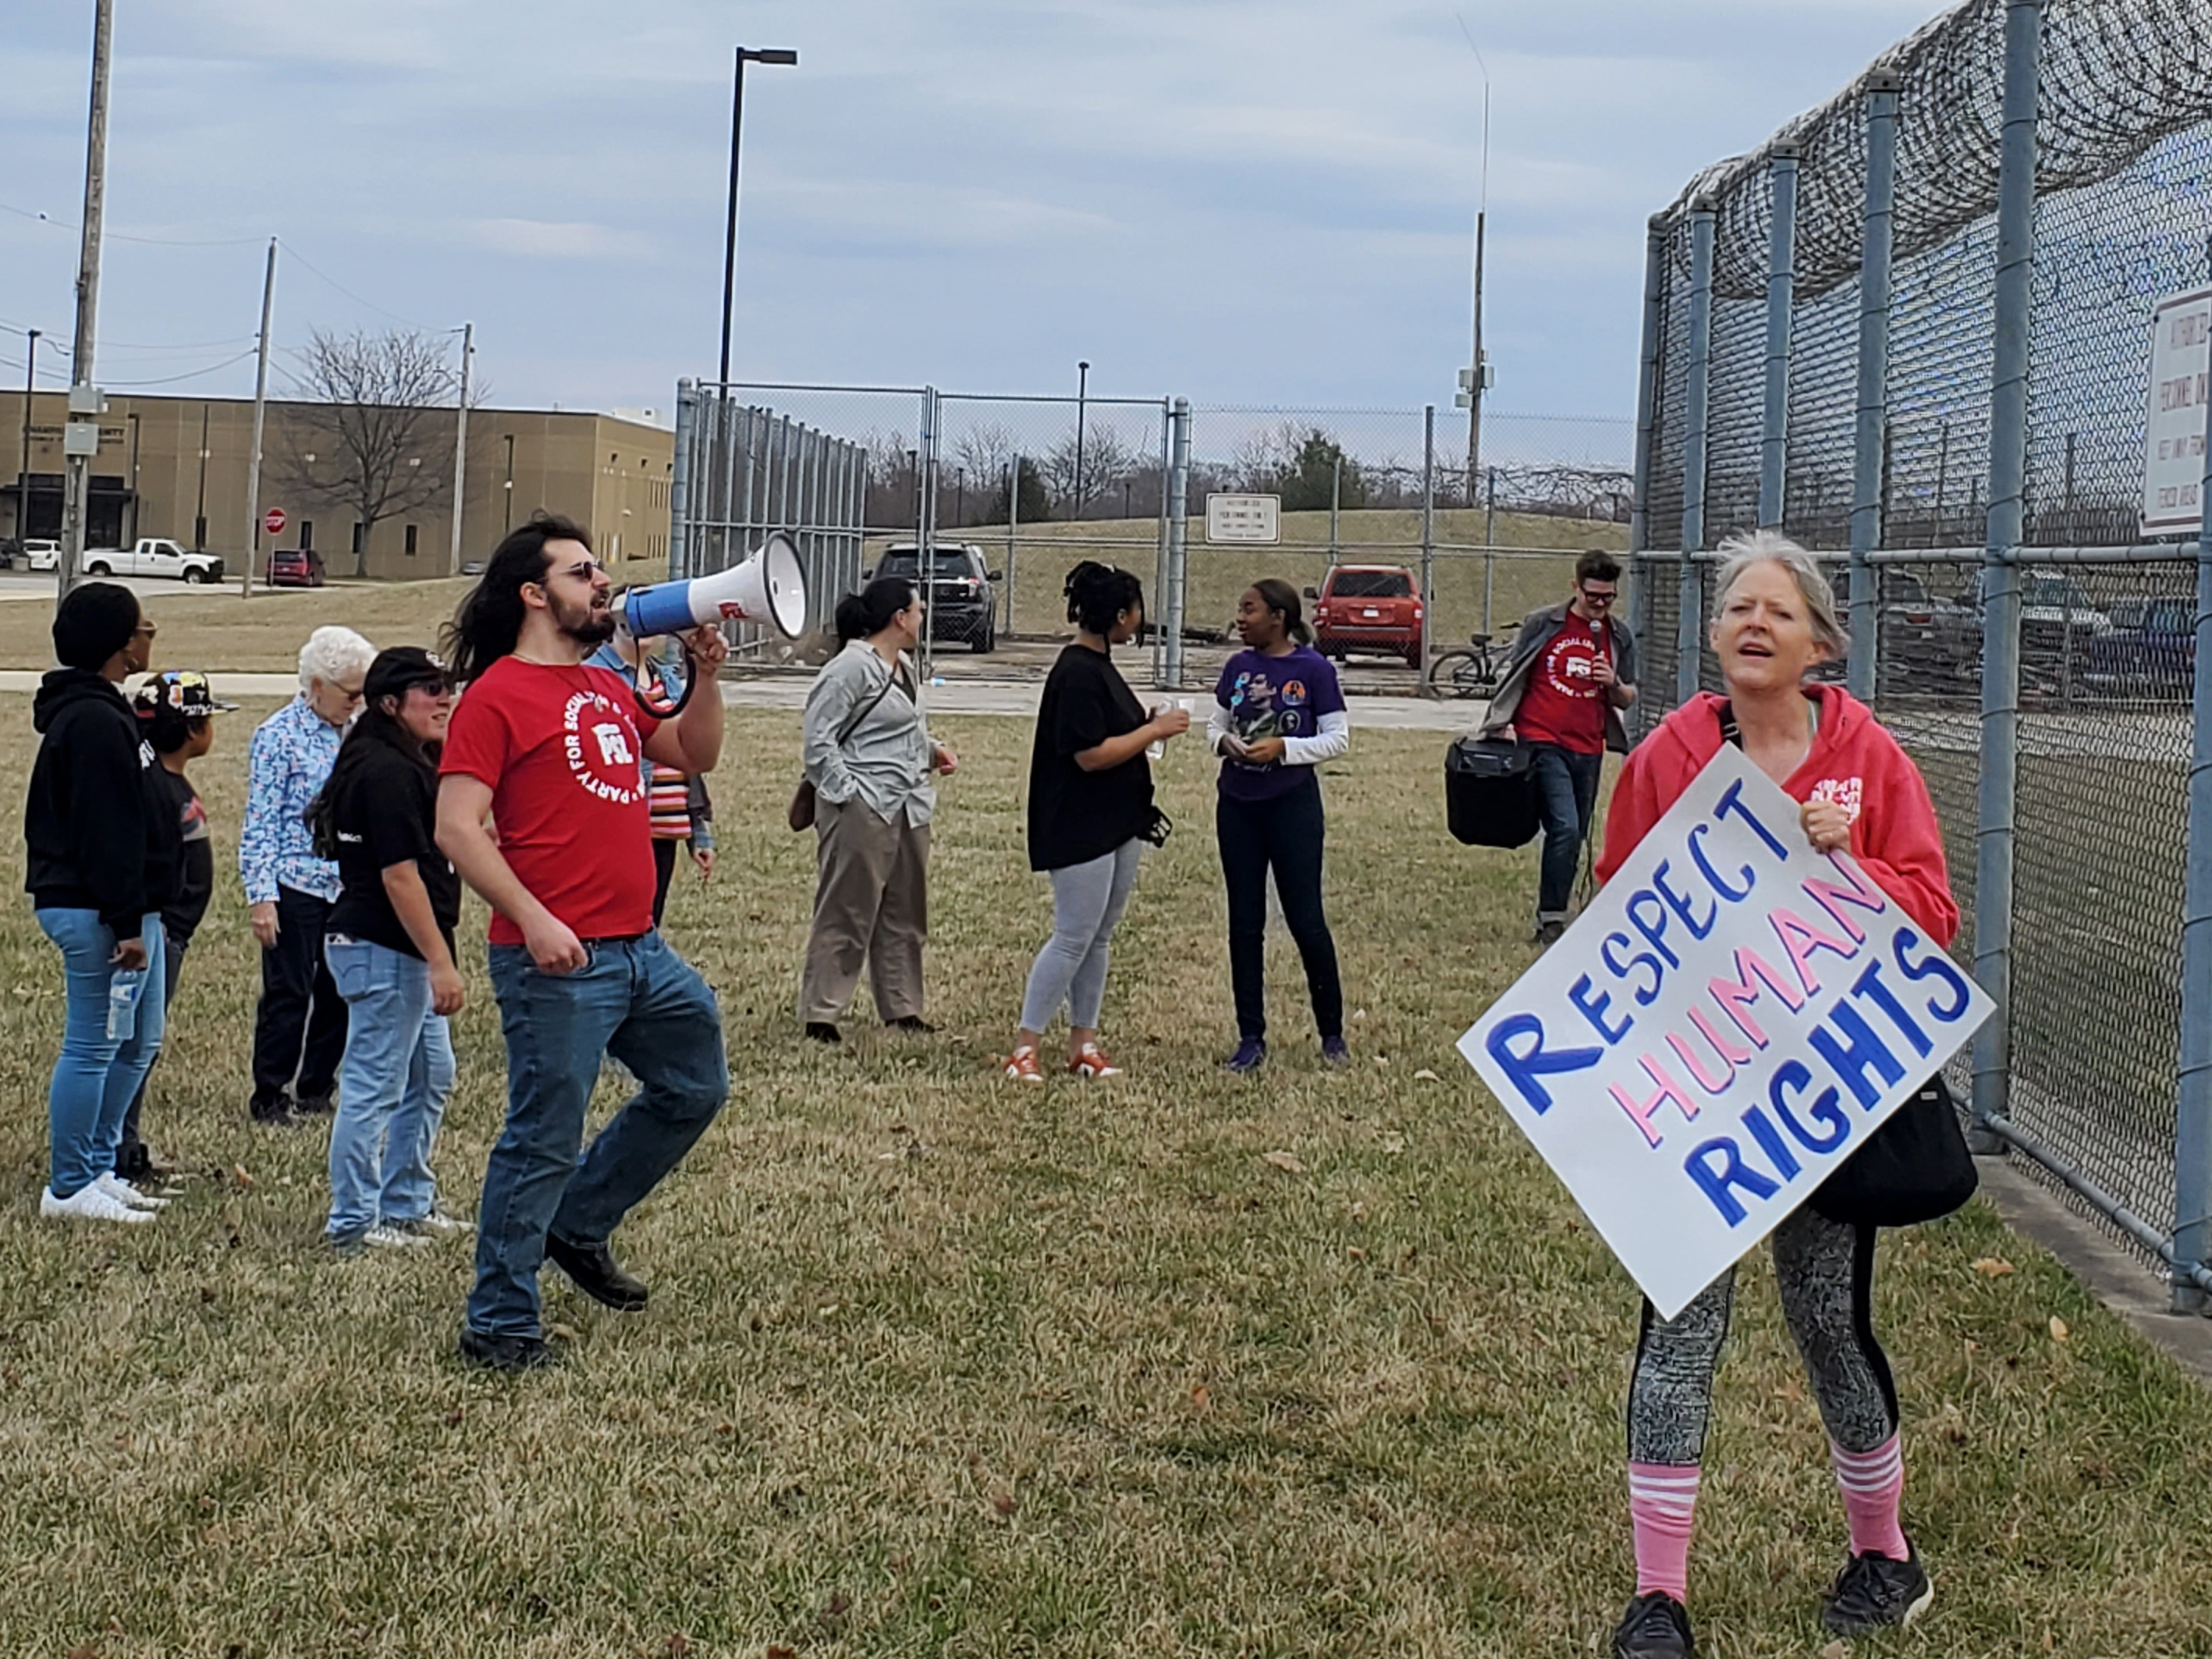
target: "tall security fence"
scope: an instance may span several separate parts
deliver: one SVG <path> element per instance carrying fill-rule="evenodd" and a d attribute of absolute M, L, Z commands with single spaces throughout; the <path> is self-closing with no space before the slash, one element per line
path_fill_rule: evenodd
<path fill-rule="evenodd" d="M 968 394 L 934 389 L 684 382 L 678 388 L 672 574 L 702 575 L 742 558 L 773 529 L 793 535 L 807 571 L 812 626 L 826 626 L 836 599 L 878 567 L 916 574 L 927 558 L 938 613 L 927 648 L 990 653 L 1002 637 L 1065 633 L 1063 578 L 1075 561 L 1093 557 L 1139 572 L 1152 598 L 1152 674 L 1170 688 L 1206 671 L 1185 649 L 1223 639 L 1243 587 L 1267 574 L 1317 591 L 1340 563 L 1399 567 L 1423 602 L 1424 629 L 1409 660 L 1363 655 L 1362 672 L 1419 684 L 1426 655 L 1516 623 L 1527 610 L 1565 593 L 1571 556 L 1587 546 L 1625 547 L 1634 428 L 1628 421 L 1489 414 L 1475 432 L 1430 410 L 1368 410 L 1190 404 L 1186 399 Z M 1231 495 L 1272 498 L 1273 539 L 1246 539 L 1251 526 L 1209 526 L 1208 499 Z M 776 642 L 756 629 L 738 629 L 739 648 L 773 657 Z"/>
<path fill-rule="evenodd" d="M 1958 948 L 2000 1007 L 1970 1058 L 1977 1148 L 2014 1151 L 2167 1273 L 2179 1309 L 2212 1306 L 2212 544 L 2208 345 L 2212 335 L 2212 0 L 1971 0 L 1893 49 L 1836 100 L 1787 125 L 1759 151 L 1705 172 L 1650 226 L 1632 529 L 1634 614 L 1647 645 L 1644 726 L 1718 675 L 1706 642 L 1717 541 L 1738 529 L 1778 526 L 1826 558 L 1854 640 L 1844 674 L 1919 762 L 1940 810 L 1966 926 Z"/>

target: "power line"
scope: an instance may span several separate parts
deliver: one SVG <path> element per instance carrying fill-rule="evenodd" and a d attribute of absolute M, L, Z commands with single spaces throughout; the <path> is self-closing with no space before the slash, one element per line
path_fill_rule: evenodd
<path fill-rule="evenodd" d="M 457 331 L 436 328 L 391 311 L 368 300 L 347 288 L 318 267 L 288 240 L 280 237 L 279 243 L 293 258 L 333 289 L 372 311 L 422 333 L 441 333 Z"/>
<path fill-rule="evenodd" d="M 105 229 L 102 235 L 106 239 L 150 246 L 191 247 L 218 247 L 258 244 L 263 239 L 258 236 L 230 239 L 192 239 L 140 236 Z M 0 203 L 0 210 L 36 223 L 48 225 L 67 233 L 76 233 L 81 227 L 52 217 L 47 214 L 19 208 L 7 203 Z"/>

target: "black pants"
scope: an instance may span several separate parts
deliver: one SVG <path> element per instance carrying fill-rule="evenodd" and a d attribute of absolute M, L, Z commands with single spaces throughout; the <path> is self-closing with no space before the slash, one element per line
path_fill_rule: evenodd
<path fill-rule="evenodd" d="M 653 838 L 651 843 L 655 866 L 655 890 L 652 915 L 656 928 L 661 924 L 677 860 L 679 842 L 670 838 Z"/>
<path fill-rule="evenodd" d="M 1343 1035 L 1343 1001 L 1336 952 L 1322 908 L 1322 877 L 1325 823 L 1319 781 L 1310 774 L 1297 787 L 1270 801 L 1251 803 L 1220 797 L 1217 810 L 1217 834 L 1227 891 L 1231 977 L 1240 1038 L 1258 1039 L 1266 1034 L 1264 983 L 1267 874 L 1271 867 L 1286 922 L 1302 957 L 1319 1033 L 1325 1039 Z"/>
<path fill-rule="evenodd" d="M 296 1080 L 296 1097 L 304 1101 L 331 1093 L 344 1049 L 349 1014 L 325 963 L 324 940 L 331 904 L 312 895 L 280 885 L 277 903 L 279 933 L 275 945 L 261 953 L 262 991 L 256 1013 L 252 1059 L 253 1095 L 256 1104 L 274 1104 Z"/>
<path fill-rule="evenodd" d="M 151 1066 L 126 1111 L 117 1154 L 115 1170 L 128 1179 L 135 1170 L 142 1172 L 149 1158 L 141 1134 L 141 1118 L 151 1073 Z M 173 1015 L 182 963 L 190 941 L 171 934 L 165 940 L 163 996 L 165 1010 Z"/>
<path fill-rule="evenodd" d="M 1531 743 L 1531 775 L 1534 781 L 1544 841 L 1538 907 L 1538 921 L 1565 919 L 1571 902 L 1577 860 L 1591 828 L 1602 763 L 1602 754 L 1582 754 L 1550 743 Z"/>

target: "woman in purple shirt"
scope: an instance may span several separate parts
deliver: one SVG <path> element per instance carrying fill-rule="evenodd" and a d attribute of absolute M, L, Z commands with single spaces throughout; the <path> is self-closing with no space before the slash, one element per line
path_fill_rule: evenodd
<path fill-rule="evenodd" d="M 1325 1060 L 1336 1067 L 1348 1063 L 1338 962 L 1321 900 L 1325 820 L 1316 766 L 1347 750 L 1351 728 L 1334 665 L 1314 650 L 1298 595 L 1288 582 L 1269 577 L 1257 582 L 1241 596 L 1237 625 L 1246 648 L 1231 658 L 1222 673 L 1208 726 L 1210 749 L 1223 757 L 1217 812 L 1218 841 L 1227 888 L 1231 975 L 1240 1042 L 1226 1068 L 1243 1074 L 1265 1060 L 1264 969 L 1267 874 L 1272 867 L 1285 918 L 1304 963 Z"/>

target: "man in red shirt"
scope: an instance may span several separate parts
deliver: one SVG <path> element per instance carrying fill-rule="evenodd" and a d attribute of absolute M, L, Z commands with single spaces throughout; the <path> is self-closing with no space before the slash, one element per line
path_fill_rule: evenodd
<path fill-rule="evenodd" d="M 1620 715 L 1636 699 L 1635 641 L 1629 627 L 1613 614 L 1622 567 L 1610 553 L 1594 549 L 1577 558 L 1571 599 L 1532 611 L 1521 625 L 1504 678 L 1486 714 L 1483 735 L 1516 738 L 1528 746 L 1545 839 L 1534 940 L 1548 945 L 1565 931 L 1577 858 L 1591 826 L 1603 755 L 1607 748 L 1625 753 L 1629 746 Z"/>
<path fill-rule="evenodd" d="M 437 842 L 464 878 L 493 906 L 489 960 L 509 1053 L 507 1125 L 489 1158 L 478 1217 L 477 1273 L 459 1346 L 464 1359 L 501 1370 L 523 1370 L 553 1363 L 540 1328 L 538 1272 L 549 1255 L 588 1295 L 617 1310 L 641 1310 L 648 1291 L 615 1262 L 607 1242 L 616 1224 L 681 1160 L 723 1104 L 728 1081 L 718 1008 L 706 982 L 665 943 L 652 921 L 655 875 L 640 756 L 694 775 L 711 770 L 720 756 L 724 709 L 713 684 L 727 648 L 718 629 L 702 627 L 686 639 L 706 691 L 665 723 L 644 711 L 623 678 L 584 662 L 615 630 L 609 578 L 577 525 L 541 514 L 503 540 L 447 631 L 450 659 L 467 692 L 454 709 L 440 765 Z M 639 1078 L 641 1087 L 580 1157 L 588 1099 L 608 1053 Z"/>

